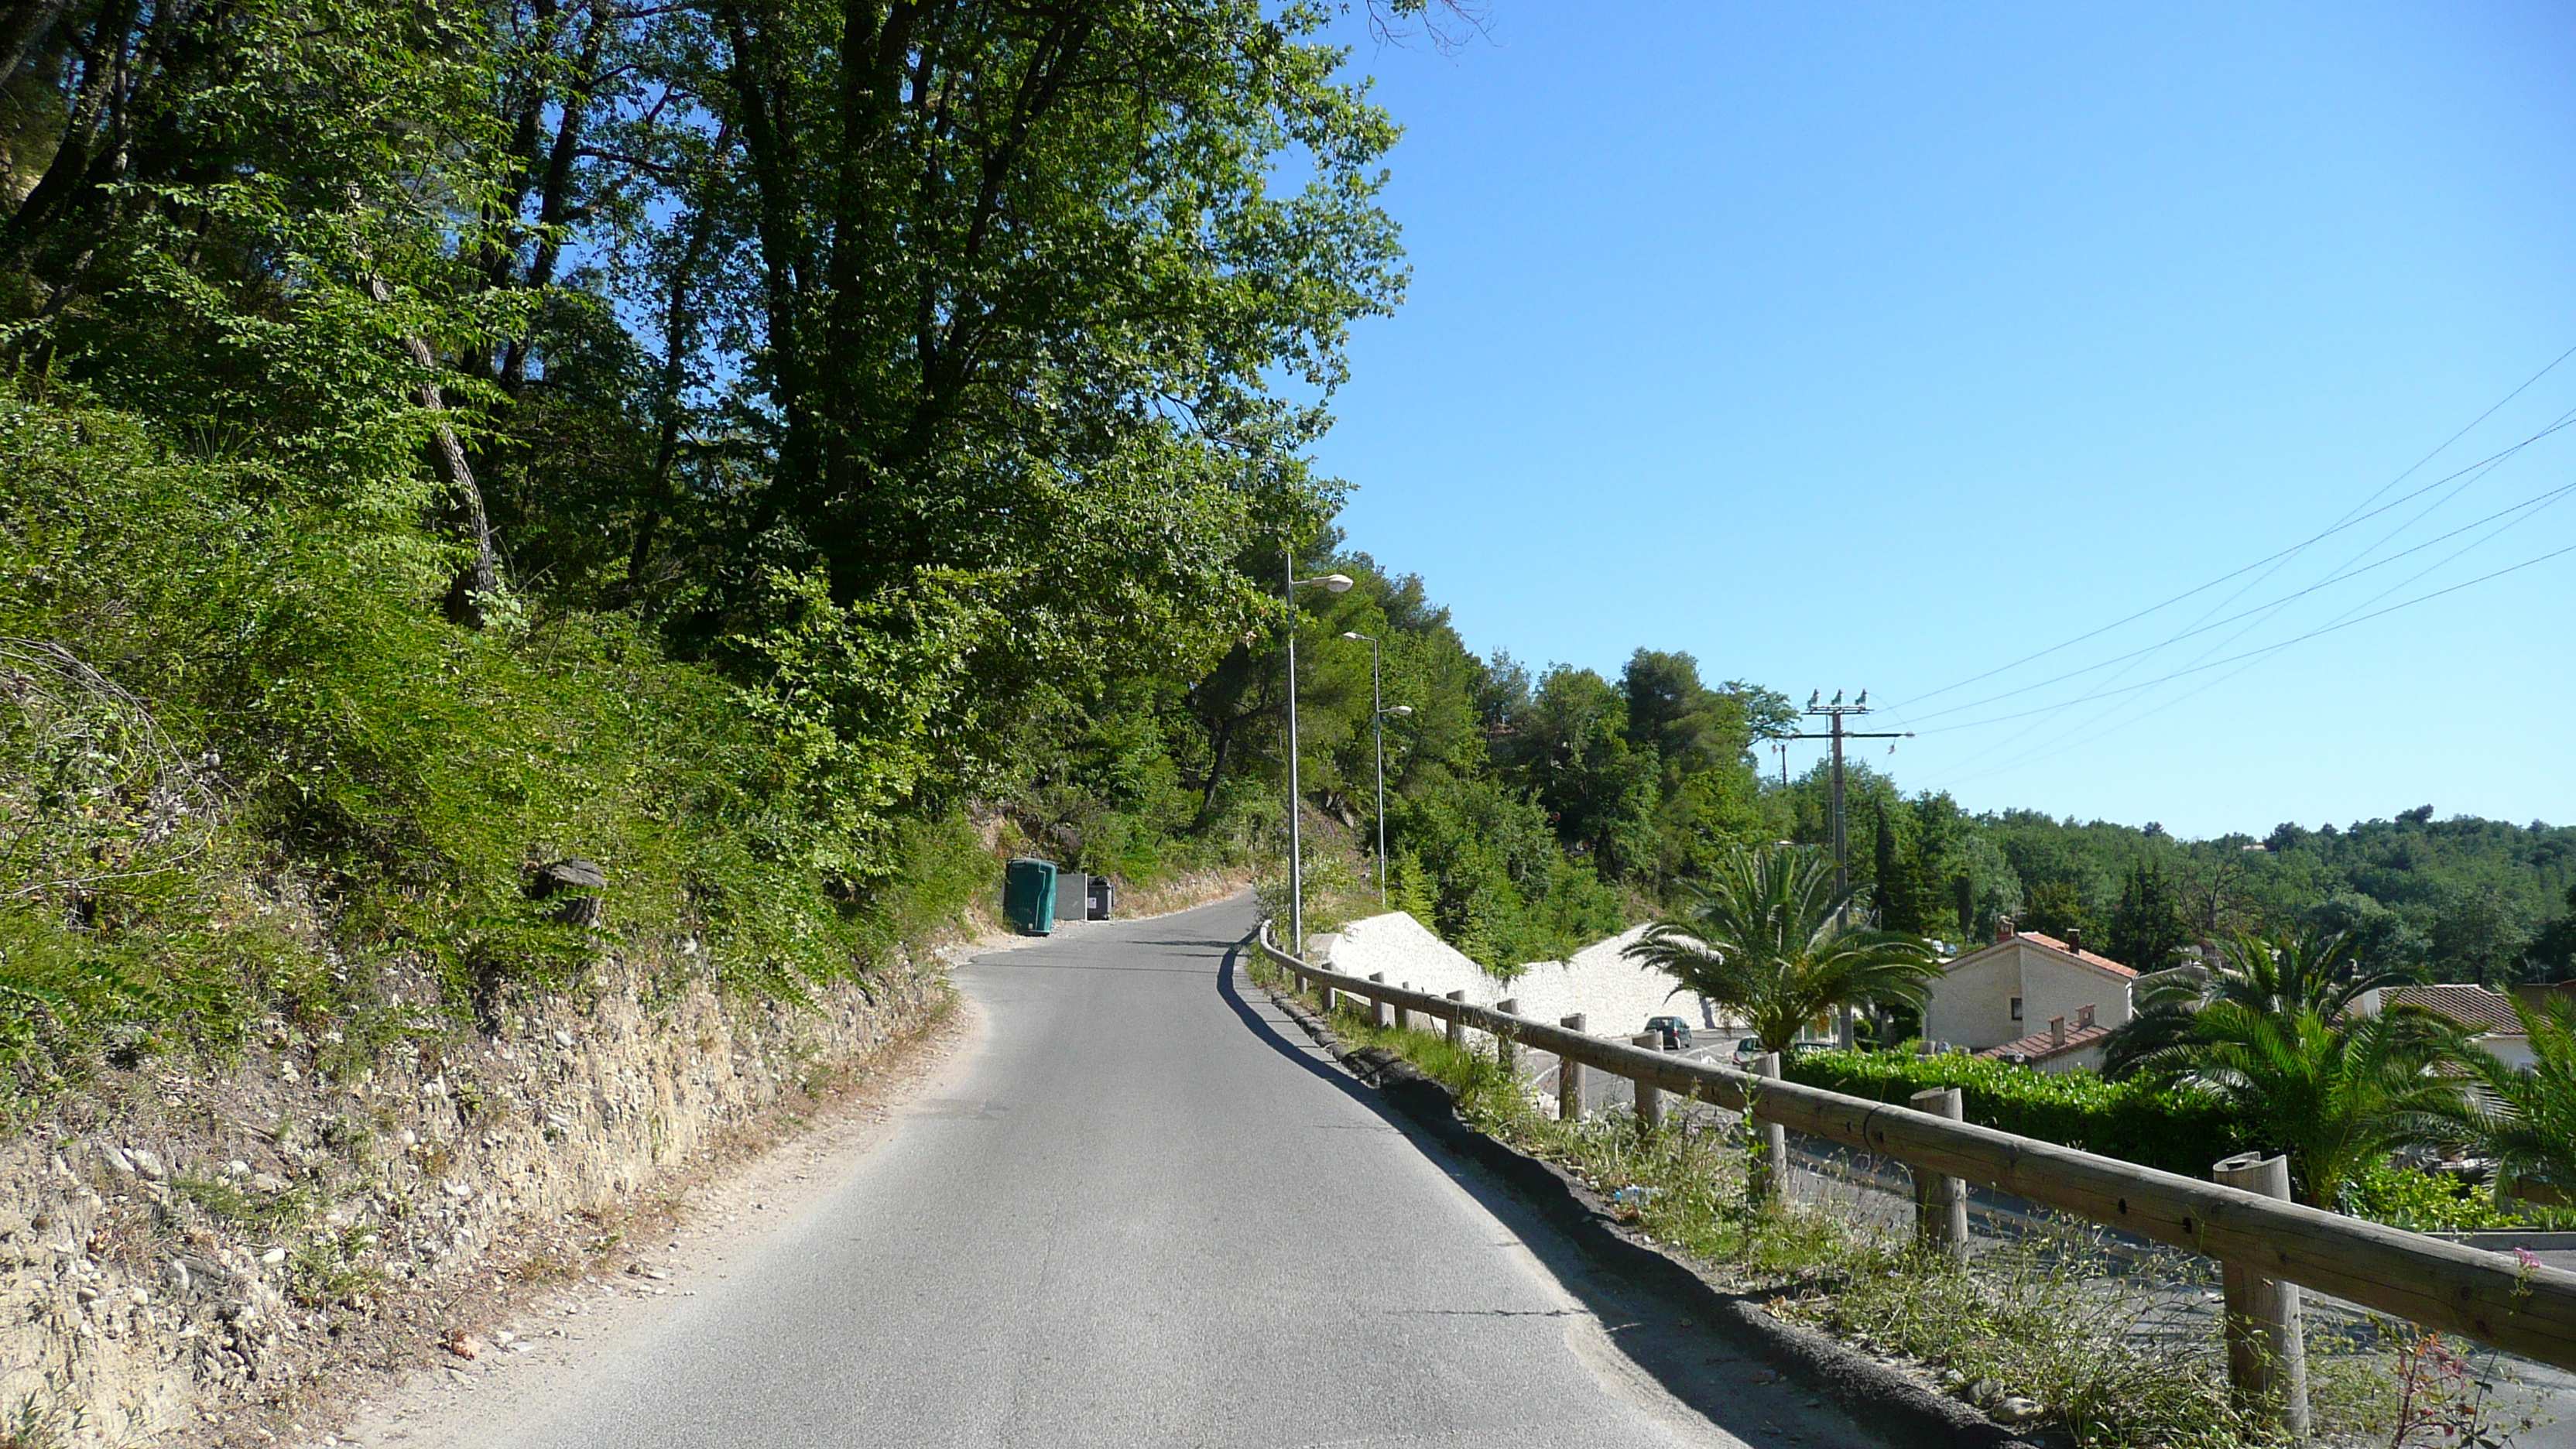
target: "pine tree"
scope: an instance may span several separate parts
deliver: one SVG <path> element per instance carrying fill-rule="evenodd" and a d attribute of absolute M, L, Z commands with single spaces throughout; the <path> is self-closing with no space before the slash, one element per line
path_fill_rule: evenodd
<path fill-rule="evenodd" d="M 1875 806 L 1876 837 L 1873 854 L 1873 898 L 1880 928 L 1919 936 L 1929 932 L 1931 912 L 1924 897 L 1928 870 L 1916 854 L 1899 844 L 1882 801 Z"/>
<path fill-rule="evenodd" d="M 2123 884 L 2121 899 L 2110 920 L 2107 951 L 2111 958 L 2143 972 L 2160 970 L 2172 965 L 2175 957 L 2193 938 L 2177 898 L 2159 867 L 2146 861 L 2132 866 Z"/>

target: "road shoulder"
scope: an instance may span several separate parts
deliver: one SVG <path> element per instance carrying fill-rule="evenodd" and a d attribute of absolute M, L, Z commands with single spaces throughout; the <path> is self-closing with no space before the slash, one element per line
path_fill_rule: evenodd
<path fill-rule="evenodd" d="M 988 1031 L 982 1011 L 963 996 L 940 1022 L 880 1055 L 807 1121 L 748 1159 L 715 1164 L 630 1210 L 617 1226 L 622 1250 L 579 1276 L 536 1282 L 500 1280 L 454 1310 L 458 1343 L 471 1357 L 450 1353 L 435 1367 L 380 1377 L 372 1391 L 343 1405 L 342 1422 L 327 1425 L 317 1413 L 289 1444 L 315 1446 L 398 1444 L 473 1446 L 491 1441 L 565 1386 L 594 1378 L 635 1338 L 664 1327 L 679 1309 L 829 1196 L 901 1124 L 903 1108 L 934 1092 L 976 1055 Z"/>
<path fill-rule="evenodd" d="M 2032 1449 L 2025 1440 L 1883 1361 L 1773 1315 L 1754 1298 L 1713 1283 L 1686 1259 L 1632 1229 L 1562 1169 L 1475 1129 L 1463 1118 L 1449 1089 L 1387 1050 L 1355 1051 L 1304 1003 L 1267 991 L 1268 999 L 1414 1127 L 1425 1151 L 1448 1156 L 1480 1172 L 1568 1247 L 1581 1266 L 1555 1265 L 1571 1287 L 1591 1269 L 1591 1300 L 1609 1284 L 1608 1303 L 1631 1316 L 1633 1327 L 1657 1330 L 1623 1338 L 1623 1347 L 1682 1401 L 1696 1403 L 1723 1387 L 1703 1346 L 1714 1343 L 1763 1367 L 1757 1371 L 1830 1401 L 1890 1449 Z"/>

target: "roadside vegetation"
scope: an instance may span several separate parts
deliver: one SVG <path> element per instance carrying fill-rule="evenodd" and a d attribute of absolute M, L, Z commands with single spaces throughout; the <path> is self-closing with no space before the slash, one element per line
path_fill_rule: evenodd
<path fill-rule="evenodd" d="M 1374 1028 L 1363 1009 L 1344 1009 L 1331 1025 L 1353 1048 L 1386 1048 L 1450 1089 L 1469 1125 L 1566 1170 L 1648 1239 L 1681 1252 L 1719 1286 L 1757 1298 L 1770 1310 L 1917 1371 L 1930 1383 L 2023 1430 L 2055 1428 L 2086 1449 L 2246 1449 L 2289 1443 L 2229 1400 L 2215 1297 L 2216 1265 L 2185 1253 L 2130 1248 L 2078 1221 L 2050 1216 L 1960 1262 L 1915 1246 L 1908 1228 L 1850 1208 L 1843 1197 L 1765 1199 L 1751 1189 L 1758 1140 L 1728 1113 L 1681 1113 L 1651 1132 L 1623 1109 L 1564 1123 L 1500 1068 L 1490 1048 L 1453 1046 L 1441 1032 Z M 2338 1324 L 2309 1316 L 2311 1394 L 2320 1443 L 2407 1446 L 2507 1441 L 2531 1418 L 2530 1398 L 2491 1354 L 2392 1322 Z M 1258 963 L 1253 978 L 1280 995 L 1292 990 L 1283 973 Z"/>
<path fill-rule="evenodd" d="M 1278 858 L 1288 639 L 1299 653 L 1304 810 L 1355 843 L 1377 825 L 1369 645 L 1384 655 L 1390 898 L 1498 973 L 1688 907 L 1736 847 L 1828 834 L 1825 776 L 1765 777 L 1760 747 L 1798 719 L 1788 694 L 1646 647 L 1613 672 L 1471 652 L 1423 581 L 1352 546 L 1334 526 L 1345 486 L 1310 466 L 1356 328 L 1400 305 L 1407 278 L 1384 169 L 1398 132 L 1311 5 L 953 4 L 935 27 L 793 0 L 755 26 L 704 9 L 300 0 L 169 8 L 77 1 L 27 8 L 0 54 L 0 927 L 0 1120 L 19 1121 L 101 1064 L 233 1051 L 256 1019 L 333 1024 L 356 1062 L 425 1004 L 460 1030 L 512 990 L 561 990 L 608 963 L 785 1001 L 876 970 L 993 888 L 996 857 L 1026 851 L 1133 882 Z M 2019 812 L 1981 815 L 1855 769 L 1852 868 L 1887 931 L 1970 940 L 2008 914 L 2047 930 L 2086 925 L 2139 966 L 2239 928 L 2348 928 L 2363 959 L 2462 980 L 2567 974 L 2576 829 L 2401 816 L 2210 842 Z M 579 859 L 603 868 L 596 911 L 547 897 L 546 868 Z M 1347 573 L 1351 590 L 1279 598 L 1290 551 L 1300 574 Z M 1425 0 L 1382 0 L 1371 20 L 1420 32 Z"/>

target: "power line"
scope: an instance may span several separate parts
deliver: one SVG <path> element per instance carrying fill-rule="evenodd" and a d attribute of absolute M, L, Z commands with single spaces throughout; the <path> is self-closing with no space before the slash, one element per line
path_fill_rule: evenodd
<path fill-rule="evenodd" d="M 2330 527 L 2301 542 L 2128 615 L 2011 662 L 1899 702 L 1889 708 L 1898 710 L 2007 672 L 2129 624 L 2274 562 L 2287 560 L 2316 543 L 2362 521 L 2400 505 L 2480 467 L 2506 459 L 2576 421 L 2576 414 L 2565 416 L 2524 440 L 2372 510 L 2368 506 L 2414 473 L 2576 354 L 2576 347 L 2571 347 L 2367 498 Z"/>
<path fill-rule="evenodd" d="M 2214 669 L 2242 660 L 2238 667 L 2162 703 L 2141 711 L 2124 720 L 2105 724 L 2106 720 L 2136 700 L 2122 701 L 2091 722 L 2073 727 L 2067 734 L 2079 734 L 2088 729 L 2093 732 L 2059 747 L 2036 754 L 2026 753 L 2011 766 L 2001 767 L 2007 769 L 2051 758 L 2108 736 L 2174 706 L 2250 669 L 2263 657 L 2278 648 L 2299 642 L 2303 639 L 2363 621 L 2353 617 L 2371 605 L 2441 569 L 2469 552 L 2490 542 L 2537 515 L 2536 510 L 2489 532 L 2485 537 L 2475 540 L 2429 566 L 2375 594 L 2348 607 L 2324 625 L 2300 637 L 2245 654 L 2235 655 L 2205 666 Z M 2044 715 L 2098 701 L 2115 694 L 2128 694 L 2198 671 L 2208 657 L 2206 652 L 2184 669 L 2132 689 L 2100 689 L 2089 695 L 2009 716 L 2000 716 L 1993 720 L 1943 727 L 1949 729 L 1971 728 L 1980 723 L 1992 723 L 2034 715 Z M 1958 761 L 1931 782 L 1935 785 L 1956 784 L 1993 775 L 2000 770 L 1990 769 L 1962 776 L 1959 772 L 1976 762 L 2012 745 L 2044 726 L 2033 724 Z M 2371 618 L 2435 597 L 2529 565 L 2540 560 L 2527 560 L 2520 564 L 2434 592 L 2364 617 Z M 2466 529 L 2454 531 L 2453 536 Z M 2543 559 L 2556 555 L 2542 555 Z M 2242 630 L 2234 637 L 2242 637 Z M 2550 503 L 2541 503 L 2543 509 Z M 2557 496 L 2564 496 L 2564 490 Z"/>
<path fill-rule="evenodd" d="M 2278 642 L 2207 663 L 2196 664 L 2141 683 L 2101 691 L 2085 697 L 2010 714 L 1943 727 L 1924 733 L 1947 733 L 2044 713 L 2118 694 L 2135 693 L 2186 676 L 2238 662 L 2260 658 L 2320 636 L 2355 626 L 2542 563 L 2575 551 L 2576 544 L 2570 544 L 2482 575 L 2356 617 L 2339 620 Z"/>
<path fill-rule="evenodd" d="M 2361 561 L 2404 534 L 2415 525 L 2447 505 L 2472 486 L 2482 481 L 2504 465 L 2506 459 L 2496 459 L 2465 470 L 2467 476 L 2457 473 L 2450 476 L 2461 479 L 2450 491 L 2426 506 L 2413 517 L 2386 532 L 2332 570 L 2314 586 L 2307 590 L 2301 590 L 2268 605 L 2258 606 L 2247 613 L 2258 617 L 2222 640 L 2214 642 L 2190 662 L 2197 664 L 2205 660 L 2212 654 L 2243 638 L 2277 615 L 2294 599 L 2346 577 L 2353 577 L 2377 565 L 2371 565 L 2355 568 Z M 2176 642 L 2192 633 L 2200 632 L 2218 610 L 2240 599 L 2254 588 L 2281 571 L 2288 564 L 2286 559 L 2235 591 L 2229 597 L 2194 621 L 2192 629 L 2168 642 Z M 2572 409 L 2561 415 L 2553 426 L 2563 426 L 2576 420 L 2576 409 Z M 2353 515 L 2372 500 L 2364 500 L 2363 504 L 2348 512 L 2345 518 L 2355 521 Z M 2124 676 L 2129 671 L 2124 668 L 2112 678 Z M 2406 553 L 2416 551 L 2411 549 L 2391 557 L 2402 557 Z M 2442 484 L 2438 481 L 2428 487 L 2437 488 Z M 2419 496 L 2428 489 L 2409 496 Z M 2400 505 L 2392 502 L 2391 509 Z M 2248 615 L 2233 616 L 2242 619 Z"/>
<path fill-rule="evenodd" d="M 2368 572 L 2379 564 L 2361 565 L 2361 561 L 2423 520 L 2504 463 L 2493 460 L 2472 469 L 2473 476 L 2455 486 L 2451 492 L 2347 559 L 2316 584 L 2211 626 L 2218 628 L 2242 618 L 2253 618 L 2222 639 L 2214 642 L 2190 660 L 2185 670 L 2210 660 L 2211 656 L 2250 634 L 2288 607 L 2291 601 L 2333 583 Z M 2327 623 L 2336 624 L 2519 526 L 2566 495 L 2564 489 L 2551 491 L 2404 550 L 2378 563 L 2390 563 L 2519 511 L 2523 516 L 2503 524 L 2433 564 L 2345 609 Z M 2143 696 L 2123 700 L 2102 710 L 2092 720 L 2071 725 L 2056 737 L 2061 741 L 2080 734 L 2082 738 L 2035 755 L 2024 749 L 2019 759 L 2023 764 L 2049 758 L 2105 737 L 2201 693 L 2254 667 L 2249 661 L 2162 703 L 2133 713 L 2124 721 L 2116 716 L 2142 702 Z M 2015 745 L 2048 726 L 2047 718 L 2119 692 L 2104 687 L 2131 672 L 2134 660 L 2088 694 L 2036 712 L 2043 717 L 1955 763 L 1940 778 L 1957 781 L 1959 770 Z M 2156 653 L 2194 631 L 2211 617 L 2206 612 L 2190 632 L 2138 653 L 2142 655 Z M 2576 410 L 2572 410 L 2558 421 L 2576 420 Z M 1965 778 L 1981 778 L 1996 772 L 1989 770 Z M 2241 597 L 2246 590 L 2240 589 L 2230 599 Z"/>
<path fill-rule="evenodd" d="M 2165 640 L 2052 677 L 1966 703 L 1914 716 L 1912 721 L 1919 724 L 2026 694 L 2168 648 L 2173 644 L 2279 608 L 2298 599 L 2392 563 L 2511 514 L 2553 503 L 2576 491 L 2576 482 L 2554 488 L 2366 565 L 2352 566 L 2366 551 L 2323 579 L 2260 605 L 2186 631 Z M 1965 726 L 1943 726 L 1938 732 Z"/>

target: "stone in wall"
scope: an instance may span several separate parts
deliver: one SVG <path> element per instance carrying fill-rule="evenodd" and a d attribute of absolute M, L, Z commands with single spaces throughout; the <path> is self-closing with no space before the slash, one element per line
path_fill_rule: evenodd
<path fill-rule="evenodd" d="M 495 1266 L 494 1243 L 543 1236 L 568 1262 L 524 1254 L 506 1267 L 525 1276 L 574 1271 L 611 1244 L 600 1222 L 671 1167 L 699 1158 L 798 1100 L 817 1075 L 852 1066 L 935 1018 L 950 998 L 944 969 L 901 963 L 867 981 L 817 989 L 806 1006 L 724 998 L 709 979 L 656 993 L 644 972 L 612 963 L 575 999 L 504 1000 L 483 1031 L 392 1001 L 367 1042 L 350 1040 L 351 1024 L 266 1023 L 252 1048 L 230 1068 L 191 1074 L 164 1065 L 102 1076 L 0 1150 L 0 1407 L 27 1405 L 70 1445 L 117 1445 L 207 1416 L 303 1402 L 335 1365 L 404 1362 L 434 1337 L 439 1296 L 467 1276 Z"/>

